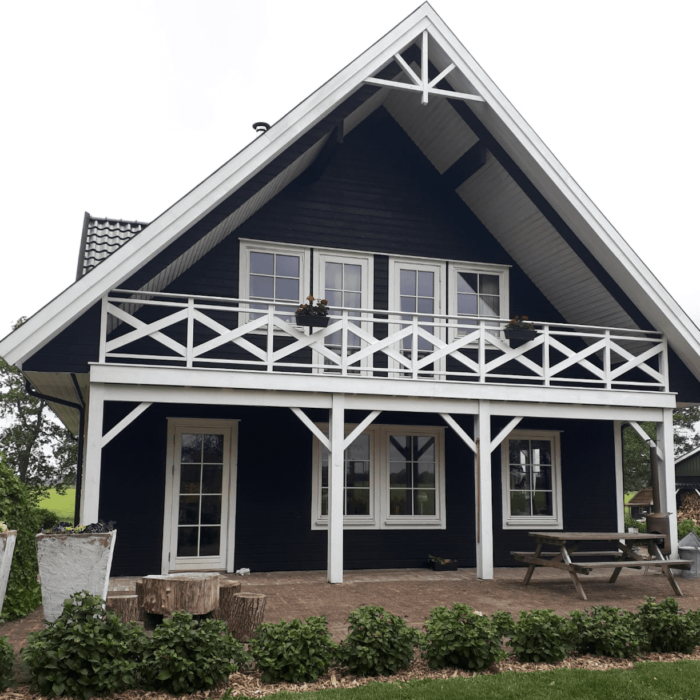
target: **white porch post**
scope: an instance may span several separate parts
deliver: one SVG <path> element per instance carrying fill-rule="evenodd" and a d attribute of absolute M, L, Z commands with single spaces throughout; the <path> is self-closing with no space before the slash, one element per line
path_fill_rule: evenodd
<path fill-rule="evenodd" d="M 90 388 L 88 411 L 86 449 L 83 472 L 83 480 L 81 497 L 80 524 L 90 524 L 98 521 L 101 468 L 103 420 L 104 412 L 105 388 L 99 384 L 93 384 Z"/>
<path fill-rule="evenodd" d="M 477 559 L 477 579 L 493 579 L 493 526 L 492 503 L 491 456 L 491 414 L 489 401 L 479 401 L 479 412 L 475 419 L 475 436 L 477 444 L 477 450 L 475 454 L 476 531 L 477 541 L 476 549 Z"/>
<path fill-rule="evenodd" d="M 331 444 L 328 477 L 328 570 L 327 574 L 329 583 L 343 583 L 343 531 L 344 509 L 343 497 L 344 493 L 344 424 L 345 398 L 343 394 L 333 394 L 330 421 L 330 440 Z"/>
<path fill-rule="evenodd" d="M 615 472 L 616 494 L 617 520 L 617 532 L 625 532 L 624 519 L 624 483 L 623 460 L 623 451 L 622 436 L 623 422 L 619 421 L 613 421 L 614 437 L 614 450 Z"/>
<path fill-rule="evenodd" d="M 663 421 L 656 424 L 657 434 L 657 444 L 661 449 L 663 457 L 658 459 L 661 474 L 660 483 L 660 502 L 661 512 L 669 513 L 671 522 L 670 535 L 671 557 L 678 558 L 678 541 L 676 523 L 676 498 L 674 448 L 673 433 L 673 409 L 663 409 Z"/>

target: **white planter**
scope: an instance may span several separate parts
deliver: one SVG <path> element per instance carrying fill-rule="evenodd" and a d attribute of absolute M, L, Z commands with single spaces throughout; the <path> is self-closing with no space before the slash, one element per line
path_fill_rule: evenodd
<path fill-rule="evenodd" d="M 40 534 L 36 536 L 36 542 L 44 612 L 44 618 L 52 623 L 61 615 L 64 601 L 76 592 L 85 590 L 106 600 L 108 591 L 110 573 L 116 534 L 115 530 L 107 533 L 89 534 Z"/>
<path fill-rule="evenodd" d="M 0 534 L 0 614 L 1 614 L 5 596 L 13 557 L 17 534 L 17 530 L 10 530 Z"/>

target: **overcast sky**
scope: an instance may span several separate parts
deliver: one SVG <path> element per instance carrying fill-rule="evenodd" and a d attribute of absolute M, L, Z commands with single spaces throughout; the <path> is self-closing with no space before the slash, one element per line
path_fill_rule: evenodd
<path fill-rule="evenodd" d="M 74 281 L 83 214 L 151 221 L 253 139 L 252 123 L 261 119 L 272 124 L 419 6 L 417 0 L 253 0 L 21 1 L 0 4 L 0 201 L 3 224 L 0 278 L 0 338 L 18 317 L 32 314 Z M 642 0 L 501 0 L 434 0 L 433 7 L 621 234 L 693 318 L 700 322 L 698 207 L 700 140 L 698 124 L 698 90 L 700 1 L 649 2 Z"/>

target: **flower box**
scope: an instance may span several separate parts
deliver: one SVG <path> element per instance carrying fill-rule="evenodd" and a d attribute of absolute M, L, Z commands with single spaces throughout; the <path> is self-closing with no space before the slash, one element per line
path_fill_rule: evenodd
<path fill-rule="evenodd" d="M 457 571 L 458 567 L 458 560 L 443 560 L 442 562 L 434 560 L 430 560 L 430 567 L 435 571 Z"/>
<path fill-rule="evenodd" d="M 85 590 L 106 600 L 108 591 L 110 573 L 116 535 L 116 529 L 105 533 L 61 534 L 37 534 L 36 543 L 45 620 L 52 622 L 59 617 L 63 609 L 64 600 L 77 592 Z"/>
<path fill-rule="evenodd" d="M 516 328 L 504 328 L 504 334 L 505 338 L 509 340 L 528 341 L 533 340 L 537 335 L 537 330 L 532 330 Z"/>
<path fill-rule="evenodd" d="M 17 530 L 8 530 L 0 534 L 0 614 L 1 614 L 5 596 L 14 552 L 17 534 Z"/>
<path fill-rule="evenodd" d="M 296 322 L 298 326 L 313 327 L 327 327 L 329 323 L 329 317 L 320 315 L 306 315 L 296 314 Z"/>

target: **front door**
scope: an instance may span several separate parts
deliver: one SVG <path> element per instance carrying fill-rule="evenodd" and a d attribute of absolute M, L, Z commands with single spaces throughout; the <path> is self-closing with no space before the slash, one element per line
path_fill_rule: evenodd
<path fill-rule="evenodd" d="M 208 421 L 173 419 L 170 423 L 169 475 L 166 500 L 166 524 L 167 562 L 163 561 L 163 568 L 169 571 L 232 570 L 235 514 L 235 454 L 237 423 L 229 421 Z"/>

